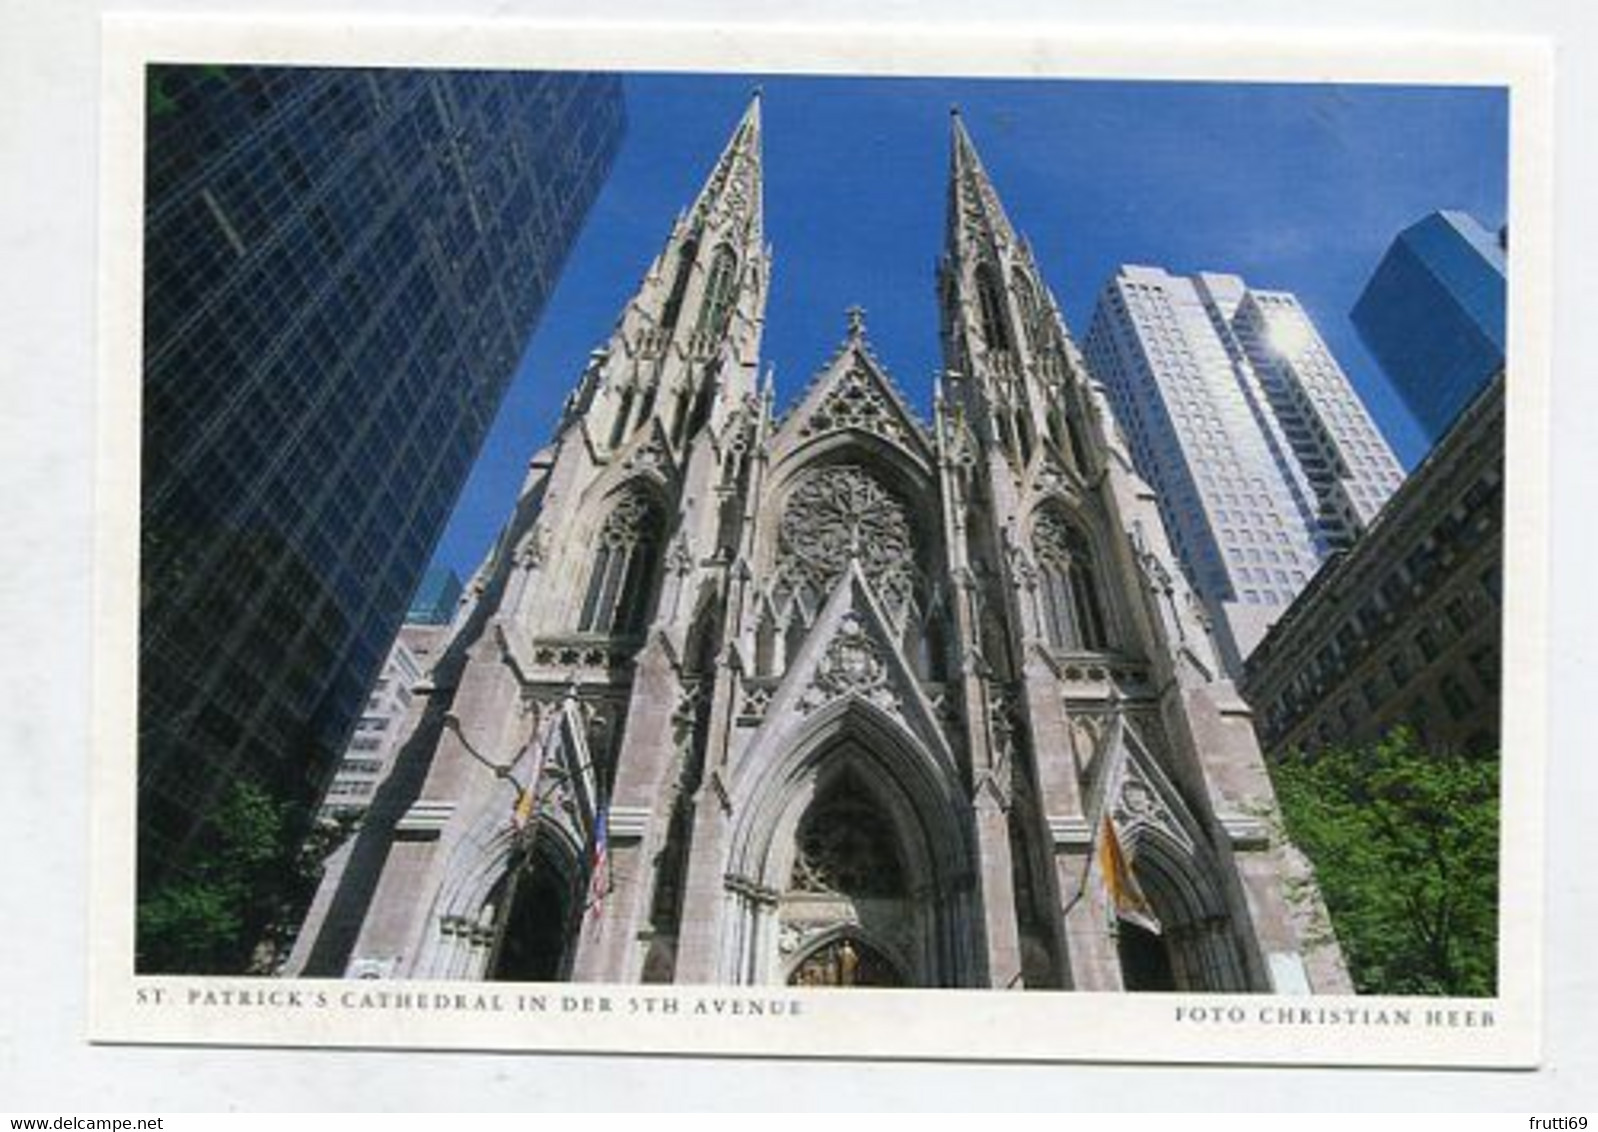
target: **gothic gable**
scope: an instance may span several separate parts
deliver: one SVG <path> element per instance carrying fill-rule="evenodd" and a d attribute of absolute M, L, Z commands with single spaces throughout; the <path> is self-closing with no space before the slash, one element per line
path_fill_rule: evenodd
<path fill-rule="evenodd" d="M 857 320 L 852 324 L 849 338 L 812 383 L 801 400 L 782 422 L 774 439 L 775 451 L 787 453 L 834 433 L 853 432 L 875 437 L 908 454 L 922 469 L 931 469 L 933 457 L 928 435 L 864 340 L 863 329 Z"/>
<path fill-rule="evenodd" d="M 1100 736 L 1085 775 L 1090 805 L 1102 814 L 1106 808 L 1132 849 L 1146 836 L 1157 836 L 1179 847 L 1189 856 L 1203 855 L 1205 840 L 1201 827 L 1124 710 L 1115 706 L 1100 722 Z"/>
<path fill-rule="evenodd" d="M 956 762 L 937 721 L 933 707 L 922 690 L 857 560 L 850 563 L 846 577 L 833 591 L 771 699 L 760 728 L 752 738 L 734 778 L 760 774 L 767 757 L 780 757 L 798 738 L 823 721 L 857 709 L 901 735 L 907 745 L 924 752 L 943 773 L 956 774 Z"/>
<path fill-rule="evenodd" d="M 1081 476 L 1064 461 L 1049 443 L 1040 444 L 1025 474 L 1025 482 L 1031 496 L 1036 500 L 1052 496 L 1063 500 L 1074 509 L 1081 506 L 1089 493 L 1088 486 Z"/>

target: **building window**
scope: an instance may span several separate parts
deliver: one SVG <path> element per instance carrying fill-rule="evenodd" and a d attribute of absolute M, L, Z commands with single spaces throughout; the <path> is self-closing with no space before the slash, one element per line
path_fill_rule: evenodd
<path fill-rule="evenodd" d="M 705 291 L 697 330 L 718 338 L 725 329 L 733 307 L 736 279 L 736 259 L 730 248 L 723 244 L 716 250 Z"/>
<path fill-rule="evenodd" d="M 1092 557 L 1085 536 L 1053 509 L 1039 513 L 1034 530 L 1034 549 L 1040 572 L 1040 588 L 1046 633 L 1050 644 L 1057 648 L 1099 650 L 1107 646 L 1108 641 Z"/>
<path fill-rule="evenodd" d="M 580 632 L 632 634 L 643 630 L 658 557 L 658 513 L 641 489 L 632 489 L 614 505 L 601 529 L 578 628 Z"/>
<path fill-rule="evenodd" d="M 1021 316 L 1021 327 L 1024 340 L 1032 351 L 1039 351 L 1043 345 L 1040 332 L 1039 306 L 1035 292 L 1025 274 L 1018 269 L 1013 274 L 1013 290 Z"/>
<path fill-rule="evenodd" d="M 676 325 L 697 254 L 698 247 L 697 240 L 691 239 L 684 243 L 680 251 L 675 278 L 661 317 L 661 329 L 669 333 Z"/>
<path fill-rule="evenodd" d="M 1500 668 L 1496 649 L 1490 645 L 1476 650 L 1470 656 L 1471 665 L 1483 687 L 1490 692 L 1496 692 L 1500 682 Z"/>
<path fill-rule="evenodd" d="M 1006 327 L 1003 305 L 1000 292 L 991 270 L 986 264 L 978 265 L 975 275 L 984 341 L 990 349 L 1009 350 L 1011 346 Z"/>
<path fill-rule="evenodd" d="M 1457 720 L 1469 713 L 1473 706 L 1473 702 L 1468 692 L 1460 681 L 1452 675 L 1445 675 L 1440 682 L 1439 689 L 1451 716 Z"/>

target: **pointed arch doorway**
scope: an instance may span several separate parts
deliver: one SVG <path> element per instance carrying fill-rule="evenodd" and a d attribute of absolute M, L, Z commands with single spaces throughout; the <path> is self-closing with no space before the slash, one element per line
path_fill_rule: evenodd
<path fill-rule="evenodd" d="M 801 732 L 773 738 L 783 750 L 745 787 L 728 859 L 723 978 L 730 982 L 834 986 L 948 987 L 982 985 L 980 924 L 975 915 L 971 832 L 956 778 L 936 756 L 877 707 L 847 696 L 812 713 Z"/>
<path fill-rule="evenodd" d="M 913 896 L 906 861 L 894 815 L 869 783 L 847 764 L 822 781 L 795 829 L 787 886 L 778 902 L 779 937 L 791 952 L 787 964 L 789 986 L 914 986 L 906 950 L 913 951 L 926 915 Z"/>

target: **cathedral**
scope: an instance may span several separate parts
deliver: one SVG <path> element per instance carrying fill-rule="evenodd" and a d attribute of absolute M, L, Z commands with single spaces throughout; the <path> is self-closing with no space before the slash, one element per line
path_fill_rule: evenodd
<path fill-rule="evenodd" d="M 952 121 L 946 243 L 937 280 L 944 364 L 927 423 L 907 402 L 872 349 L 863 311 L 840 312 L 842 341 L 797 402 L 781 413 L 759 369 L 771 256 L 763 236 L 760 102 L 756 94 L 710 174 L 568 399 L 550 445 L 533 456 L 515 508 L 414 697 L 395 764 L 359 830 L 333 857 L 286 973 L 326 977 L 1005 989 L 1340 993 L 1351 989 L 1305 862 L 1284 839 L 1249 711 L 1218 665 L 1209 627 L 1171 551 L 1152 491 L 1136 474 L 1102 388 L 1090 376 L 1024 241 L 1012 227 L 957 113 Z"/>

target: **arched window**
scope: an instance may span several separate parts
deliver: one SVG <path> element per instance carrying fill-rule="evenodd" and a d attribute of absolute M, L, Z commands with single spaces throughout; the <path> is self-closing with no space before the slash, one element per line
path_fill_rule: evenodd
<path fill-rule="evenodd" d="M 976 269 L 975 280 L 978 296 L 984 339 L 989 348 L 1003 350 L 1012 349 L 1007 329 L 1002 295 L 992 272 L 984 263 Z"/>
<path fill-rule="evenodd" d="M 628 492 L 615 504 L 600 530 L 588 587 L 579 622 L 578 631 L 627 635 L 643 630 L 656 574 L 660 526 L 658 512 L 641 489 Z"/>
<path fill-rule="evenodd" d="M 1074 409 L 1067 412 L 1064 420 L 1070 444 L 1070 455 L 1079 470 L 1085 472 L 1089 471 L 1089 451 L 1080 427 L 1079 419 Z"/>
<path fill-rule="evenodd" d="M 733 307 L 736 279 L 736 259 L 730 248 L 723 244 L 716 250 L 708 278 L 697 327 L 699 333 L 718 337 L 725 329 Z"/>
<path fill-rule="evenodd" d="M 1018 409 L 1015 413 L 1016 428 L 1019 445 L 1019 455 L 1023 464 L 1030 464 L 1033 448 L 1033 437 L 1030 419 L 1024 409 Z"/>
<path fill-rule="evenodd" d="M 797 832 L 794 864 L 789 886 L 790 891 L 847 896 L 853 898 L 893 898 L 905 895 L 907 883 L 894 832 L 886 814 L 874 803 L 866 789 L 845 776 L 831 785 L 804 815 Z"/>
<path fill-rule="evenodd" d="M 1033 543 L 1040 576 L 1039 580 L 1046 636 L 1053 647 L 1064 649 L 1100 650 L 1107 646 L 1107 636 L 1090 549 L 1083 534 L 1054 510 L 1045 510 L 1036 519 Z"/>
<path fill-rule="evenodd" d="M 910 506 L 866 468 L 852 465 L 828 465 L 807 473 L 789 495 L 779 524 L 777 575 L 810 620 L 852 562 L 857 561 L 896 625 L 902 625 L 911 608 L 916 605 L 924 585 L 916 560 L 915 526 Z"/>
<path fill-rule="evenodd" d="M 631 414 L 634 396 L 634 390 L 629 387 L 622 395 L 613 420 L 612 429 L 608 446 L 613 449 L 619 446 L 627 435 L 627 427 Z"/>
<path fill-rule="evenodd" d="M 682 245 L 679 254 L 675 278 L 661 317 L 661 328 L 669 333 L 676 325 L 698 251 L 698 240 L 691 238 Z"/>
<path fill-rule="evenodd" d="M 1026 275 L 1018 269 L 1012 275 L 1012 289 L 1017 301 L 1020 317 L 1022 337 L 1031 350 L 1036 351 L 1041 347 L 1040 337 L 1039 305 L 1036 293 Z"/>

